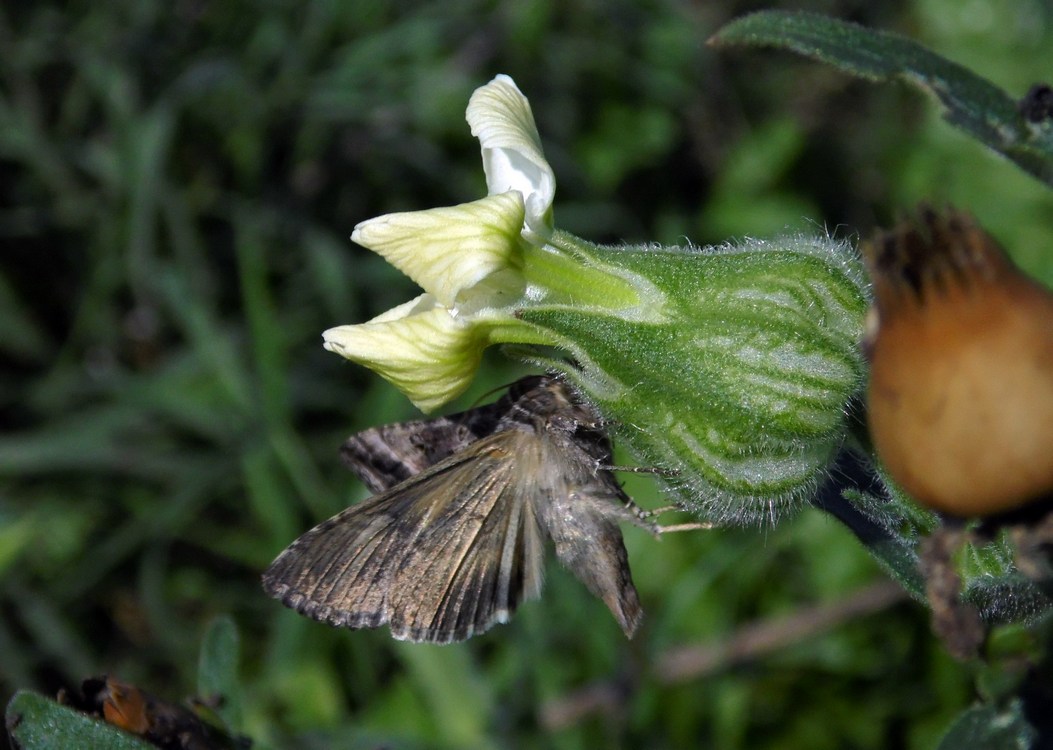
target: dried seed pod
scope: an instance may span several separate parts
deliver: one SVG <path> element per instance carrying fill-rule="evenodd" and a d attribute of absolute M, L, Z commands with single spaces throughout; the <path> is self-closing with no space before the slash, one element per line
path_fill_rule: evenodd
<path fill-rule="evenodd" d="M 998 514 L 1051 495 L 1053 486 L 1053 295 L 1016 268 L 999 245 L 965 213 L 922 208 L 916 221 L 904 223 L 864 244 L 864 254 L 874 285 L 875 302 L 868 316 L 865 346 L 871 366 L 868 400 L 869 427 L 878 454 L 896 481 L 920 503 L 948 514 L 966 517 Z"/>

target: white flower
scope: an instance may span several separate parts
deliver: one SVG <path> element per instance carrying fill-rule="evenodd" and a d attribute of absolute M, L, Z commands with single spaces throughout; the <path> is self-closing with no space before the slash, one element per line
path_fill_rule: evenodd
<path fill-rule="evenodd" d="M 412 279 L 444 305 L 454 308 L 460 295 L 492 274 L 521 266 L 518 241 L 524 215 L 523 204 L 519 193 L 513 191 L 458 206 L 385 215 L 359 224 L 350 239 L 376 252 Z"/>
<path fill-rule="evenodd" d="M 416 406 L 426 412 L 438 407 L 467 388 L 478 366 L 485 343 L 471 324 L 454 317 L 448 309 L 428 293 L 384 313 L 363 324 L 338 326 L 323 332 L 324 348 L 375 370 L 409 396 Z"/>
<path fill-rule="evenodd" d="M 555 191 L 554 173 L 545 159 L 529 103 L 510 77 L 498 74 L 489 84 L 476 90 L 470 99 L 466 115 L 472 132 L 480 141 L 489 195 L 493 195 L 512 190 L 519 192 L 526 207 L 525 234 L 544 240 L 551 236 L 553 224 L 551 208 Z"/>
<path fill-rule="evenodd" d="M 376 252 L 419 284 L 426 293 L 363 324 L 339 326 L 323 333 L 325 348 L 371 368 L 396 385 L 423 411 L 434 409 L 465 390 L 495 329 L 507 334 L 521 325 L 508 305 L 523 295 L 527 283 L 522 273 L 524 243 L 540 245 L 552 234 L 552 204 L 555 188 L 554 174 L 545 160 L 528 102 L 510 78 L 502 75 L 474 92 L 466 114 L 473 133 L 480 139 L 489 196 L 453 207 L 384 215 L 358 224 L 351 239 Z"/>

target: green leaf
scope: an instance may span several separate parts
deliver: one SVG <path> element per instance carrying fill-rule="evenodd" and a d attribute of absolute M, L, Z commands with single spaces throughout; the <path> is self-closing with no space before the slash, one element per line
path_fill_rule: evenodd
<path fill-rule="evenodd" d="M 1033 582 L 1018 573 L 1009 573 L 996 577 L 980 578 L 966 581 L 963 594 L 963 598 L 977 606 L 985 620 L 992 623 L 1008 623 L 1032 621 L 1050 611 L 1051 602 Z"/>
<path fill-rule="evenodd" d="M 925 583 L 918 566 L 918 556 L 916 550 L 916 536 L 910 532 L 902 517 L 897 515 L 892 503 L 856 489 L 844 489 L 842 502 L 827 502 L 821 506 L 849 528 L 883 569 L 905 588 L 911 596 L 920 601 L 926 601 Z"/>
<path fill-rule="evenodd" d="M 976 706 L 965 711 L 959 716 L 938 745 L 937 750 L 960 750 L 964 748 L 971 750 L 1025 750 L 1031 747 L 1035 736 L 1035 731 L 1024 716 L 1019 703 L 1015 700 L 1007 710 L 1000 711 L 993 706 L 987 705 Z"/>
<path fill-rule="evenodd" d="M 1015 549 L 1004 532 L 999 538 L 988 542 L 975 541 L 964 546 L 958 558 L 957 567 L 963 583 L 963 598 L 978 607 L 984 619 L 991 623 L 1027 622 L 1050 610 L 1051 602 L 1035 583 L 1016 570 L 1015 563 Z"/>
<path fill-rule="evenodd" d="M 225 723 L 227 729 L 233 733 L 241 730 L 242 712 L 240 688 L 238 680 L 239 638 L 235 623 L 229 616 L 221 615 L 212 620 L 202 642 L 199 659 L 198 694 L 207 701 L 216 695 L 220 698 L 214 710 Z"/>
<path fill-rule="evenodd" d="M 933 95 L 945 109 L 944 118 L 1047 184 L 1053 185 L 1053 122 L 1029 123 L 1022 117 L 1013 98 L 992 83 L 960 65 L 948 60 L 907 38 L 814 14 L 799 12 L 763 11 L 730 22 L 708 41 L 716 46 L 743 44 L 783 48 L 834 66 L 845 72 L 874 81 L 883 81 L 898 78 Z"/>
<path fill-rule="evenodd" d="M 122 730 L 37 694 L 23 690 L 16 693 L 8 705 L 6 712 L 6 727 L 12 742 L 23 750 L 52 750 L 56 748 L 90 748 L 94 750 L 156 750 L 154 746 Z"/>

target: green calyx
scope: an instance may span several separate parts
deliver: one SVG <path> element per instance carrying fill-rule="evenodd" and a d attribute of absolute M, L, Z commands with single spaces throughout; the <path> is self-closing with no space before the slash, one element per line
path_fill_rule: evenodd
<path fill-rule="evenodd" d="M 598 247 L 561 234 L 562 252 L 572 249 L 583 270 L 604 271 L 598 278 L 637 279 L 639 307 L 621 307 L 624 296 L 609 306 L 527 304 L 515 315 L 547 333 L 573 357 L 574 365 L 546 359 L 546 365 L 566 372 L 598 407 L 644 463 L 676 473 L 667 482 L 681 500 L 711 520 L 726 523 L 764 522 L 815 488 L 844 437 L 847 404 L 863 383 L 864 365 L 858 348 L 867 302 L 865 275 L 851 247 L 825 238 L 796 237 L 713 248 Z"/>

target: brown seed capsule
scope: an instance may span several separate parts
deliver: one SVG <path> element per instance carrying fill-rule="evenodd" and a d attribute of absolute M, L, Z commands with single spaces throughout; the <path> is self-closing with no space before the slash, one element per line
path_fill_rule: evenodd
<path fill-rule="evenodd" d="M 870 431 L 879 456 L 896 481 L 917 500 L 930 508 L 958 516 L 986 516 L 1012 510 L 1053 493 L 1053 294 L 1020 272 L 997 244 L 968 214 L 952 211 L 941 214 L 923 207 L 916 221 L 901 224 L 864 245 L 864 254 L 874 285 L 875 303 L 868 316 L 866 348 L 871 367 L 868 400 Z"/>

